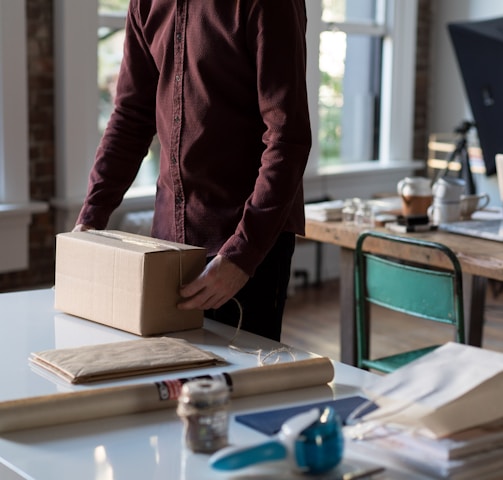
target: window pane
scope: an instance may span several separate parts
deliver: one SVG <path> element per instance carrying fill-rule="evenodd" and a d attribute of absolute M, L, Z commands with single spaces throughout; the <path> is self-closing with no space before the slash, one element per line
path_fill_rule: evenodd
<path fill-rule="evenodd" d="M 343 103 L 343 85 L 346 50 L 346 34 L 339 32 L 323 32 L 320 36 L 320 54 L 319 63 L 321 78 L 319 97 L 319 109 L 320 121 L 319 136 L 321 160 L 320 166 L 333 163 L 339 159 L 341 151 L 341 119 Z"/>
<path fill-rule="evenodd" d="M 320 65 L 321 79 L 319 95 L 319 112 L 320 118 L 319 139 L 321 160 L 320 167 L 346 162 L 364 161 L 376 158 L 378 149 L 378 104 L 380 87 L 381 39 L 363 35 L 348 35 L 342 32 L 325 31 L 320 34 Z"/>
<path fill-rule="evenodd" d="M 353 22 L 374 23 L 376 20 L 377 6 L 378 0 L 322 0 L 322 20 L 325 22 Z"/>
<path fill-rule="evenodd" d="M 101 134 L 105 128 L 113 108 L 113 103 L 115 95 L 115 89 L 122 56 L 122 50 L 124 38 L 124 30 L 115 31 L 110 29 L 100 28 L 99 31 L 98 56 L 98 84 L 100 95 L 99 122 L 99 127 Z"/>
<path fill-rule="evenodd" d="M 100 94 L 99 117 L 98 121 L 100 133 L 103 134 L 113 108 L 116 84 L 122 59 L 124 36 L 124 28 L 117 28 L 112 18 L 108 24 L 105 17 L 105 21 L 101 22 L 101 26 L 98 31 L 98 85 Z M 159 143 L 156 136 L 155 138 L 132 186 L 136 187 L 154 185 L 157 178 L 159 166 Z M 125 15 L 130 0 L 99 0 L 99 15 L 116 14 Z"/>

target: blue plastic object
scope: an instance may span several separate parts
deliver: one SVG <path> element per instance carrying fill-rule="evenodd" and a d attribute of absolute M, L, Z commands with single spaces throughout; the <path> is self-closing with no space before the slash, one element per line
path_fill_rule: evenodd
<path fill-rule="evenodd" d="M 227 451 L 225 455 L 214 458 L 211 463 L 212 467 L 218 470 L 234 470 L 242 468 L 261 462 L 280 460 L 286 458 L 288 453 L 286 447 L 281 443 L 275 440 L 243 449 L 234 449 L 230 452 Z"/>
<path fill-rule="evenodd" d="M 240 469 L 258 463 L 270 461 L 276 461 L 288 458 L 296 470 L 305 473 L 316 474 L 325 472 L 337 466 L 342 459 L 344 450 L 344 441 L 340 419 L 333 408 L 326 407 L 321 410 L 316 408 L 296 415 L 284 423 L 279 434 L 269 441 L 256 445 L 241 447 L 229 447 L 215 453 L 210 459 L 210 463 L 213 468 L 226 471 Z"/>
<path fill-rule="evenodd" d="M 318 421 L 308 428 L 304 430 L 294 443 L 294 454 L 298 469 L 307 473 L 316 474 L 325 472 L 332 469 L 339 464 L 342 459 L 344 450 L 344 438 L 342 433 L 340 420 L 335 412 L 332 408 L 326 408 L 322 413 Z"/>

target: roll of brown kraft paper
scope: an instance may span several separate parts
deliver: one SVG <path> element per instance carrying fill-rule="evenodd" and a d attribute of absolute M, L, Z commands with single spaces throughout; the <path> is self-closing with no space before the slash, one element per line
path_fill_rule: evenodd
<path fill-rule="evenodd" d="M 159 382 L 93 389 L 82 391 L 55 394 L 0 402 L 0 432 L 6 432 L 39 427 L 50 426 L 95 419 L 176 407 L 181 386 L 186 382 L 196 378 L 213 378 L 213 374 L 200 377 L 184 378 Z M 334 366 L 329 358 L 321 357 L 290 362 L 280 363 L 216 374 L 224 377 L 231 391 L 231 398 L 235 398 L 319 386 L 331 382 L 334 377 Z"/>

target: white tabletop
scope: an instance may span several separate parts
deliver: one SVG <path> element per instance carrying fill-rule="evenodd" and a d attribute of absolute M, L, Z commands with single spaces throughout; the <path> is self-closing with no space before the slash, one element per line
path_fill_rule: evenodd
<path fill-rule="evenodd" d="M 7 433 L 0 437 L 0 476 L 2 480 L 21 479 L 44 480 L 176 480 L 196 480 L 228 478 L 295 478 L 286 465 L 278 462 L 231 473 L 223 473 L 212 470 L 208 465 L 208 456 L 188 451 L 183 445 L 182 424 L 173 408 L 160 411 L 116 417 Z M 30 353 L 48 349 L 103 343 L 139 338 L 130 334 L 70 316 L 54 310 L 52 289 L 0 294 L 0 353 L 0 401 L 132 383 L 147 383 L 162 379 L 185 377 L 258 366 L 257 349 L 265 353 L 278 350 L 281 344 L 241 331 L 234 341 L 242 350 L 229 349 L 229 343 L 236 333 L 235 329 L 210 321 L 205 321 L 204 329 L 172 334 L 222 356 L 230 363 L 226 366 L 192 370 L 168 374 L 145 376 L 87 386 L 72 385 L 31 366 L 28 361 Z M 329 385 L 281 393 L 261 395 L 232 400 L 229 436 L 230 444 L 245 445 L 265 440 L 266 436 L 234 421 L 234 414 L 305 403 L 358 394 L 363 383 L 370 374 L 335 361 L 335 381 Z M 308 358 L 313 355 L 295 349 L 277 355 L 279 361 Z M 378 478 L 405 478 L 388 470 L 386 475 Z M 347 452 L 344 468 L 355 459 Z M 336 478 L 334 474 L 322 478 Z"/>

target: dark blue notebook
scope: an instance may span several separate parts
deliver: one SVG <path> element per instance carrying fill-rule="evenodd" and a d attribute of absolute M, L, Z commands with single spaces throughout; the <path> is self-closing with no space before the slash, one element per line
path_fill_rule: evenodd
<path fill-rule="evenodd" d="M 359 396 L 352 396 L 352 397 L 330 400 L 298 406 L 238 415 L 234 416 L 236 421 L 265 434 L 269 435 L 273 435 L 279 432 L 283 423 L 291 417 L 295 415 L 314 408 L 322 408 L 330 406 L 337 412 L 342 423 L 345 424 L 347 418 L 351 412 L 361 405 L 368 401 L 366 398 Z M 360 416 L 369 413 L 378 407 L 374 404 L 371 404 L 361 412 Z"/>

